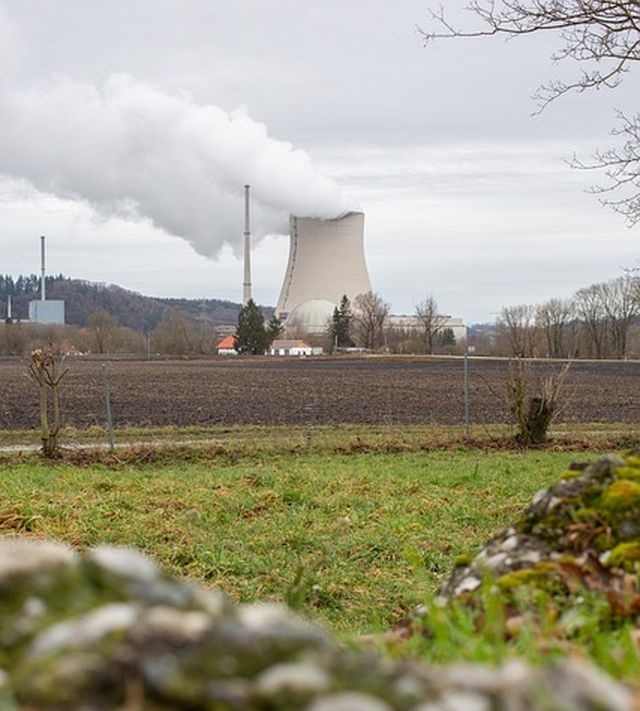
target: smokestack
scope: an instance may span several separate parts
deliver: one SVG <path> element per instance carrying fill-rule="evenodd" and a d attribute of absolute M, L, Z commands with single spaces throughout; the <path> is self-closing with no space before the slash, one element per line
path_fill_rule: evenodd
<path fill-rule="evenodd" d="M 250 220 L 250 200 L 249 196 L 250 186 L 245 184 L 244 188 L 245 200 L 245 216 L 244 239 L 244 270 L 243 293 L 243 302 L 245 306 L 252 297 L 251 272 L 251 243 Z"/>
<path fill-rule="evenodd" d="M 7 295 L 7 321 L 11 322 L 12 318 L 12 299 L 11 295 Z"/>
<path fill-rule="evenodd" d="M 46 239 L 44 235 L 40 237 L 41 241 L 41 300 L 45 302 L 45 239 Z"/>

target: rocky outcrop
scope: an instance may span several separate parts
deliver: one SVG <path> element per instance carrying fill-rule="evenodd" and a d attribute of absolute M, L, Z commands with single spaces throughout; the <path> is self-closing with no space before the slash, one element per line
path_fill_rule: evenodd
<path fill-rule="evenodd" d="M 632 700 L 626 689 L 588 665 L 574 661 L 539 669 L 515 661 L 496 669 L 467 665 L 438 668 L 394 662 L 337 644 L 323 629 L 300 618 L 284 607 L 265 604 L 234 606 L 220 593 L 168 578 L 144 555 L 130 550 L 102 547 L 80 553 L 57 543 L 5 538 L 0 541 L 0 668 L 0 710 L 35 709 L 131 710 L 191 709 L 240 711 L 305 709 L 309 711 L 519 711 L 556 708 L 579 711 L 594 709 L 631 710 Z"/>
<path fill-rule="evenodd" d="M 469 560 L 460 562 L 440 592 L 444 599 L 457 598 L 471 600 L 487 580 L 496 585 L 500 593 L 508 599 L 517 595 L 523 600 L 527 592 L 538 591 L 547 592 L 558 605 L 573 604 L 572 596 L 582 590 L 605 596 L 616 620 L 636 616 L 640 611 L 640 587 L 637 567 L 640 562 L 640 456 L 628 455 L 623 458 L 608 456 L 588 466 L 574 465 L 565 474 L 561 481 L 550 488 L 538 492 L 520 519 L 494 537 Z"/>

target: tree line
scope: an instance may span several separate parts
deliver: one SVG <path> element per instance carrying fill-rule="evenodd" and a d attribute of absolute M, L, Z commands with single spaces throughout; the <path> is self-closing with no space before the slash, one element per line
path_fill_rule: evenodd
<path fill-rule="evenodd" d="M 174 310 L 169 311 L 156 327 L 144 334 L 123 324 L 114 316 L 100 307 L 90 314 L 84 327 L 69 325 L 65 326 L 45 325 L 17 322 L 0 324 L 0 355 L 22 355 L 36 348 L 52 347 L 57 352 L 73 354 L 101 354 L 189 356 L 212 354 L 217 340 L 214 331 L 199 321 Z"/>
<path fill-rule="evenodd" d="M 605 358 L 624 359 L 633 354 L 637 355 L 640 348 L 640 279 L 631 272 L 616 279 L 591 285 L 579 290 L 569 299 L 552 299 L 537 305 L 521 304 L 503 308 L 496 322 L 496 332 L 493 350 L 495 354 L 516 357 L 587 358 L 601 359 Z"/>
<path fill-rule="evenodd" d="M 240 308 L 240 304 L 218 299 L 174 299 L 145 296 L 112 284 L 104 284 L 69 278 L 61 274 L 45 278 L 47 298 L 64 300 L 66 324 L 85 327 L 94 312 L 101 309 L 115 317 L 120 325 L 128 327 L 143 334 L 149 333 L 175 312 L 186 318 L 205 323 L 211 328 L 224 324 L 235 324 Z M 3 318 L 7 312 L 7 299 L 11 296 L 13 319 L 27 320 L 29 301 L 39 298 L 40 286 L 40 277 L 32 274 L 15 277 L 0 274 L 0 314 Z"/>

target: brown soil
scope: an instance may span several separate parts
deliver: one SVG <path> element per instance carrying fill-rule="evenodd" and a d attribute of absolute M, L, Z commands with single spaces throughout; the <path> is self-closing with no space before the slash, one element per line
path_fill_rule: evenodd
<path fill-rule="evenodd" d="M 259 424 L 303 424 L 310 416 L 315 424 L 348 423 L 375 424 L 461 424 L 463 420 L 463 360 L 452 359 L 373 357 L 322 358 L 293 360 L 262 358 L 167 361 L 114 360 L 107 364 L 115 425 L 163 426 L 168 425 Z M 640 422 L 640 362 L 578 362 L 573 365 L 565 384 L 566 406 L 558 420 L 566 422 Z M 80 427 L 105 424 L 103 369 L 102 362 L 77 360 L 67 362 L 72 367 L 64 385 L 62 402 L 65 424 Z M 500 360 L 470 360 L 470 410 L 473 423 L 497 423 L 507 421 L 504 382 L 508 363 Z M 0 359 L 0 429 L 36 428 L 36 391 L 24 374 L 24 365 L 19 359 Z M 544 364 L 536 367 L 550 370 L 553 366 Z"/>

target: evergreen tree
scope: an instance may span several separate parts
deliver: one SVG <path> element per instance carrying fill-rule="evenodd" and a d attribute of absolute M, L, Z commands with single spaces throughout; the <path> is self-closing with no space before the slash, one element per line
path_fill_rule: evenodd
<path fill-rule="evenodd" d="M 445 328 L 442 332 L 440 338 L 440 342 L 443 347 L 452 346 L 456 346 L 456 340 L 455 335 L 453 329 L 449 328 Z"/>
<path fill-rule="evenodd" d="M 284 330 L 284 326 L 281 320 L 274 314 L 270 320 L 267 325 L 267 347 L 268 349 L 277 338 L 282 334 Z"/>
<path fill-rule="evenodd" d="M 263 355 L 268 348 L 270 336 L 265 328 L 264 316 L 261 310 L 251 298 L 248 302 L 241 310 L 238 317 L 238 324 L 234 341 L 234 348 L 240 354 Z"/>
<path fill-rule="evenodd" d="M 350 302 L 347 296 L 343 295 L 339 306 L 335 307 L 329 324 L 328 333 L 331 339 L 332 346 L 339 348 L 345 348 L 353 346 L 353 341 L 351 337 L 351 327 L 352 315 Z"/>

